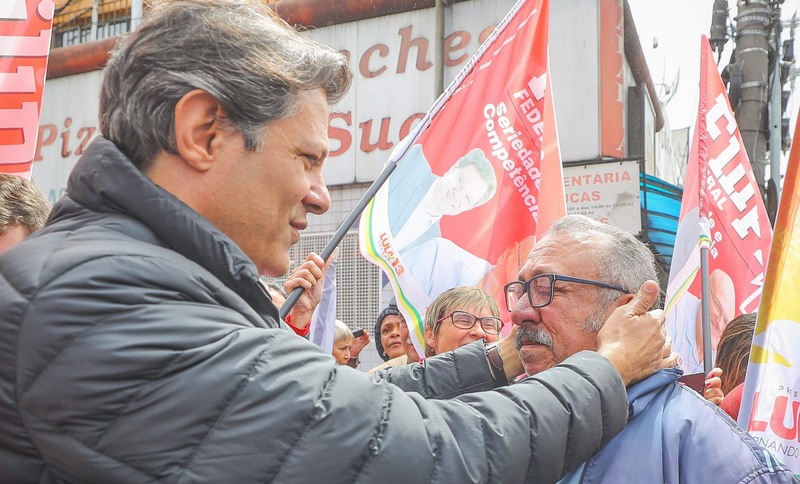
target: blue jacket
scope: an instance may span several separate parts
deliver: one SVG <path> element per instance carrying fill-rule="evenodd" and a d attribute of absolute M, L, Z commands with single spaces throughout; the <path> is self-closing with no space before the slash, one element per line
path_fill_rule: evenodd
<path fill-rule="evenodd" d="M 788 483 L 799 482 L 792 473 L 715 405 L 676 381 L 683 373 L 679 368 L 660 371 L 647 379 L 628 388 L 630 419 L 624 430 L 584 464 L 559 482 L 566 484 L 581 483 L 685 483 Z"/>

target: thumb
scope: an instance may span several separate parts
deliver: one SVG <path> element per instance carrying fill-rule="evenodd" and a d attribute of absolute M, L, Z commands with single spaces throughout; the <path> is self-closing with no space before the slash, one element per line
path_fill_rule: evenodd
<path fill-rule="evenodd" d="M 641 315 L 647 312 L 657 300 L 659 292 L 658 284 L 655 281 L 649 280 L 644 283 L 630 303 L 632 305 L 631 310 L 635 315 Z"/>

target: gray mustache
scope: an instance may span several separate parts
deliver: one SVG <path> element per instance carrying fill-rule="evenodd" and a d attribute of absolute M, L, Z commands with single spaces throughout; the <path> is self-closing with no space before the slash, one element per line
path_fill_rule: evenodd
<path fill-rule="evenodd" d="M 528 328 L 520 327 L 515 336 L 515 344 L 517 351 L 521 348 L 523 340 L 527 339 L 534 343 L 544 345 L 551 349 L 553 348 L 553 339 L 548 333 L 538 328 Z"/>

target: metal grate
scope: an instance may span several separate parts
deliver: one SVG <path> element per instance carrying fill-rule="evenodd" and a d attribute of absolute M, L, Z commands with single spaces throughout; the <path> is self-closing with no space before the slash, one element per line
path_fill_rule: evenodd
<path fill-rule="evenodd" d="M 386 280 L 379 268 L 360 256 L 358 248 L 357 222 L 340 244 L 340 252 L 337 264 L 337 318 L 343 321 L 352 329 L 366 329 L 372 340 L 361 352 L 359 370 L 366 371 L 383 362 L 375 350 L 373 329 L 375 320 L 380 311 L 393 296 Z M 293 270 L 311 251 L 319 253 L 367 189 L 370 184 L 354 184 L 343 186 L 329 186 L 332 203 L 331 209 L 321 216 L 309 217 L 308 231 L 290 251 Z M 268 279 L 282 286 L 286 277 Z"/>

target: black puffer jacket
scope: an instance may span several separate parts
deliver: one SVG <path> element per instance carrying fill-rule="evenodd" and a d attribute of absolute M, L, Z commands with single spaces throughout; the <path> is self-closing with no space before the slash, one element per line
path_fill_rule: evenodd
<path fill-rule="evenodd" d="M 337 366 L 331 357 L 287 329 L 258 283 L 254 267 L 236 245 L 188 207 L 151 183 L 106 139 L 95 140 L 71 175 L 67 196 L 57 204 L 48 226 L 0 258 L 0 481 L 5 482 L 423 482 L 519 482 L 526 479 L 553 482 L 565 467 L 577 465 L 622 428 L 628 415 L 622 382 L 605 358 L 582 352 L 538 378 L 495 391 L 467 394 L 448 400 L 433 400 L 493 386 L 482 346 L 474 344 L 421 365 L 412 365 L 382 376 L 415 394 L 383 381 L 373 381 L 347 366 Z"/>

